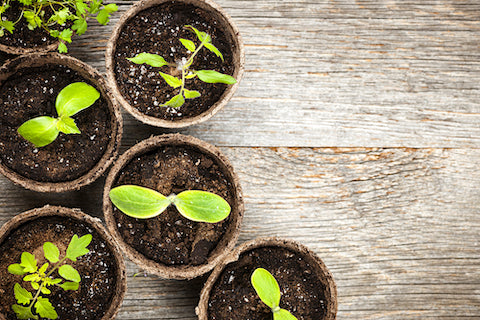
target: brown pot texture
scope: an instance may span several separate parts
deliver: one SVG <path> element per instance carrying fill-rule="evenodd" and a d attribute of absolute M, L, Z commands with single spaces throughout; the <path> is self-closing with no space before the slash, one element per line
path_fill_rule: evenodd
<path fill-rule="evenodd" d="M 58 45 L 58 42 L 57 42 L 47 45 L 30 48 L 17 47 L 4 45 L 5 44 L 0 44 L 0 51 L 4 52 L 8 54 L 17 55 L 23 55 L 33 53 L 42 53 L 46 52 L 55 51 Z"/>
<path fill-rule="evenodd" d="M 243 216 L 244 206 L 239 180 L 227 158 L 215 147 L 194 137 L 177 134 L 170 134 L 152 137 L 137 144 L 123 154 L 115 163 L 106 180 L 103 199 L 103 208 L 107 227 L 128 257 L 141 268 L 147 272 L 168 279 L 191 279 L 209 272 L 235 246 Z M 141 185 L 158 191 L 165 195 L 185 190 L 200 189 L 216 193 L 225 198 L 231 206 L 231 213 L 224 221 L 214 224 L 193 222 L 181 216 L 173 205 L 157 217 L 148 219 L 135 219 L 127 216 L 114 207 L 109 198 L 109 193 L 112 187 L 125 184 Z M 202 174 L 208 171 L 208 175 Z"/>
<path fill-rule="evenodd" d="M 76 190 L 91 183 L 101 176 L 117 156 L 122 134 L 122 120 L 119 107 L 104 78 L 95 69 L 75 58 L 57 53 L 46 53 L 42 54 L 33 54 L 22 56 L 6 62 L 0 69 L 0 86 L 5 86 L 10 79 L 14 79 L 17 75 L 27 73 L 31 70 L 34 75 L 40 72 L 30 68 L 42 68 L 41 71 L 58 66 L 62 68 L 68 68 L 78 75 L 81 80 L 92 85 L 100 92 L 101 96 L 97 112 L 102 112 L 108 125 L 100 122 L 96 128 L 88 120 L 83 126 L 89 130 L 105 129 L 107 133 L 102 141 L 103 145 L 97 150 L 95 163 L 93 159 L 90 167 L 81 172 L 75 173 L 69 178 L 56 180 L 54 176 L 46 178 L 32 168 L 32 172 L 28 173 L 24 170 L 15 170 L 12 166 L 5 163 L 5 159 L 0 161 L 0 172 L 16 184 L 28 189 L 40 192 L 62 192 Z M 59 167 L 67 165 L 62 160 L 50 161 L 60 149 L 48 149 L 53 151 L 49 153 L 50 160 L 44 162 L 43 167 L 55 166 Z M 46 94 L 32 97 L 33 100 L 41 101 L 46 108 L 54 104 L 54 100 L 50 102 L 45 102 L 49 96 L 55 97 L 47 92 Z M 26 109 L 28 107 L 32 108 L 29 101 L 22 101 L 21 112 L 32 112 Z M 31 144 L 25 152 L 35 152 L 40 153 L 47 149 L 34 148 Z M 77 158 L 77 149 L 72 144 L 70 157 L 73 159 Z M 17 135 L 18 145 L 28 143 L 15 132 L 11 135 Z M 74 116 L 76 120 L 80 115 L 92 111 L 92 107 Z M 84 148 L 78 151 L 78 155 L 86 151 L 92 148 Z M 95 135 L 91 135 L 90 140 L 96 143 Z M 33 118 L 30 113 L 28 118 L 23 121 Z M 62 134 L 51 144 L 55 144 Z M 84 135 L 82 139 L 90 143 Z M 0 144 L 6 142 L 0 138 Z M 81 166 L 85 163 L 77 160 Z M 67 169 L 65 169 L 66 175 L 70 174 Z M 43 115 L 57 116 L 48 113 Z M 53 171 L 47 168 L 53 176 Z M 48 112 L 55 112 L 53 108 Z M 59 148 L 64 146 L 58 143 Z M 67 74 L 61 74 L 64 78 Z M 95 118 L 95 114 L 89 116 Z M 98 117 L 94 121 L 100 121 Z M 42 176 L 41 180 L 36 176 Z M 103 137 L 99 134 L 98 139 Z"/>
<path fill-rule="evenodd" d="M 229 301 L 237 301 L 241 304 L 252 303 L 256 317 L 264 317 L 272 311 L 260 301 L 250 282 L 251 273 L 257 268 L 262 267 L 271 272 L 279 283 L 282 293 L 280 304 L 281 308 L 291 308 L 289 311 L 300 320 L 331 320 L 336 319 L 337 307 L 337 292 L 334 280 L 330 272 L 320 258 L 305 246 L 295 241 L 276 238 L 261 238 L 244 243 L 228 255 L 213 271 L 202 289 L 199 304 L 196 310 L 199 320 L 206 320 L 213 319 L 208 308 L 213 308 L 220 303 L 222 311 L 231 309 L 230 314 L 237 317 L 232 319 L 244 319 L 248 316 L 242 313 L 251 311 L 244 308 L 229 305 Z M 295 307 L 301 308 L 308 305 L 308 297 L 304 300 L 297 296 L 306 297 L 304 288 L 308 288 L 309 284 L 315 282 L 319 282 L 320 286 L 310 285 L 311 288 L 321 287 L 323 297 L 314 296 L 319 300 L 316 307 L 323 306 L 323 316 L 312 318 L 302 318 L 301 311 L 293 312 Z M 229 286 L 226 290 L 224 286 L 219 290 L 226 291 L 221 294 L 223 302 L 217 301 L 216 290 L 225 279 Z M 303 283 L 297 286 L 288 288 L 289 280 L 296 277 Z M 294 306 L 281 305 L 287 294 L 293 302 Z M 306 265 L 306 269 L 293 271 L 293 267 L 302 264 Z M 235 288 L 242 287 L 241 292 Z M 309 297 L 314 293 L 308 292 Z"/>
<path fill-rule="evenodd" d="M 120 19 L 116 25 L 107 46 L 106 57 L 107 78 L 117 97 L 122 107 L 139 120 L 149 125 L 166 128 L 178 128 L 190 126 L 207 120 L 215 114 L 228 103 L 236 90 L 243 75 L 245 62 L 243 41 L 237 28 L 230 17 L 221 7 L 211 0 L 179 0 L 174 2 L 167 0 L 142 0 L 133 5 Z M 132 105 L 132 103 L 121 90 L 119 86 L 120 75 L 118 73 L 115 58 L 118 54 L 117 42 L 122 38 L 122 31 L 125 27 L 127 23 L 143 12 L 154 11 L 157 6 L 170 3 L 180 4 L 184 6 L 194 6 L 198 10 L 203 10 L 216 21 L 219 22 L 214 26 L 219 28 L 232 43 L 232 58 L 233 72 L 232 76 L 237 80 L 237 83 L 228 86 L 220 97 L 214 101 L 209 101 L 207 109 L 196 115 L 187 116 L 173 120 L 160 118 L 141 111 Z M 163 80 L 153 85 L 159 88 L 162 86 L 169 87 Z M 159 68 L 146 67 L 158 75 Z M 149 103 L 147 104 L 153 108 L 165 108 L 157 105 Z M 176 57 L 164 56 L 167 61 Z M 140 74 L 135 78 L 142 79 Z M 150 50 L 148 53 L 157 53 Z M 140 97 L 146 95 L 140 93 Z M 158 43 L 163 42 L 160 38 Z M 161 103 L 167 102 L 165 101 L 158 101 Z M 177 37 L 176 42 L 180 42 Z M 180 112 L 183 107 L 179 107 Z M 196 99 L 186 101 L 195 101 Z M 148 42 L 153 41 L 149 39 Z"/>
<path fill-rule="evenodd" d="M 89 233 L 94 236 L 88 247 L 90 253 L 77 259 L 77 261 L 69 263 L 79 270 L 82 278 L 79 289 L 75 291 L 64 291 L 59 289 L 57 293 L 54 287 L 50 287 L 52 291 L 51 295 L 43 295 L 44 298 L 48 298 L 59 315 L 59 319 L 66 319 L 76 317 L 80 319 L 96 319 L 106 320 L 113 319 L 118 312 L 126 291 L 126 273 L 124 259 L 116 243 L 98 218 L 93 218 L 77 209 L 73 209 L 48 205 L 25 212 L 14 217 L 0 228 L 0 252 L 2 256 L 0 264 L 20 263 L 21 252 L 28 252 L 34 254 L 39 266 L 46 261 L 43 255 L 43 243 L 48 241 L 54 243 L 60 250 L 61 256 L 63 256 L 73 234 L 80 236 Z M 32 292 L 31 288 L 22 280 L 22 276 L 16 276 L 8 273 L 6 267 L 2 266 L 0 273 L 2 280 L 0 287 L 0 308 L 4 308 L 2 301 L 8 305 L 15 303 L 13 292 L 14 283 L 20 283 L 23 287 Z M 17 319 L 9 307 L 7 311 L 0 309 L 0 320 Z M 62 313 L 75 312 L 75 308 L 83 314 L 84 310 L 89 310 L 90 314 L 85 315 L 75 314 L 62 315 Z M 88 270 L 93 274 L 91 277 L 87 277 Z"/>

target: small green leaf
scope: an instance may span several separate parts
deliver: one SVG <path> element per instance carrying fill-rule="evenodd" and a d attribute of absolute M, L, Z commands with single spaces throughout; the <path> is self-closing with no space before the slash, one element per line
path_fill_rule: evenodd
<path fill-rule="evenodd" d="M 185 28 L 188 29 L 192 30 L 196 35 L 198 39 L 202 42 L 203 42 L 207 43 L 211 41 L 211 37 L 207 33 L 199 31 L 199 30 L 194 27 L 190 25 L 185 25 Z"/>
<path fill-rule="evenodd" d="M 71 38 L 73 34 L 73 31 L 70 29 L 65 29 L 61 31 L 58 38 L 66 42 L 71 43 Z"/>
<path fill-rule="evenodd" d="M 23 268 L 24 266 L 24 271 L 28 273 L 32 273 L 37 271 L 37 261 L 35 258 L 35 256 L 27 252 L 23 252 L 21 256 L 21 262 L 20 264 Z"/>
<path fill-rule="evenodd" d="M 66 257 L 71 260 L 75 262 L 78 257 L 85 255 L 90 251 L 86 248 L 90 243 L 92 239 L 92 235 L 91 234 L 87 234 L 79 238 L 76 234 L 72 237 L 72 238 L 66 251 Z"/>
<path fill-rule="evenodd" d="M 75 282 L 80 282 L 81 280 L 81 278 L 77 270 L 72 267 L 71 265 L 65 264 L 66 265 L 62 265 L 58 270 L 59 273 L 64 279 Z"/>
<path fill-rule="evenodd" d="M 11 33 L 13 33 L 14 29 L 14 23 L 10 21 L 6 20 L 4 21 L 0 20 L 0 27 L 3 28 L 4 28 Z"/>
<path fill-rule="evenodd" d="M 15 313 L 18 319 L 33 319 L 37 320 L 38 318 L 38 316 L 33 314 L 31 310 L 31 307 L 26 307 L 15 304 L 13 306 L 12 304 L 12 309 Z"/>
<path fill-rule="evenodd" d="M 160 72 L 159 72 L 162 77 L 167 83 L 170 86 L 174 88 L 177 88 L 181 86 L 182 84 L 182 80 L 168 74 L 167 74 Z"/>
<path fill-rule="evenodd" d="M 85 19 L 81 18 L 75 20 L 72 26 L 72 30 L 73 30 L 79 35 L 81 35 L 85 33 L 88 27 L 87 22 Z"/>
<path fill-rule="evenodd" d="M 41 293 L 49 295 L 47 294 L 51 294 L 51 291 L 47 288 L 45 287 L 41 287 Z"/>
<path fill-rule="evenodd" d="M 37 274 L 39 273 L 31 273 L 33 274 L 29 274 L 24 277 L 23 280 L 27 282 L 33 281 L 37 282 L 41 281 L 41 277 Z"/>
<path fill-rule="evenodd" d="M 190 51 L 190 52 L 194 52 L 196 48 L 195 43 L 193 41 L 186 39 L 181 38 L 180 41 L 186 49 Z"/>
<path fill-rule="evenodd" d="M 183 95 L 179 94 L 177 95 L 176 95 L 168 101 L 161 106 L 163 106 L 167 107 L 178 108 L 182 106 L 185 102 Z"/>
<path fill-rule="evenodd" d="M 185 217 L 193 221 L 215 223 L 224 220 L 229 214 L 231 210 L 230 205 L 221 197 L 213 193 L 196 190 L 188 190 L 182 192 L 175 197 L 174 203 L 180 213 Z"/>
<path fill-rule="evenodd" d="M 196 77 L 197 75 L 194 73 L 190 73 L 186 75 L 185 78 L 186 79 L 192 79 Z"/>
<path fill-rule="evenodd" d="M 210 43 L 205 43 L 204 46 L 209 50 L 214 53 L 217 57 L 220 57 L 223 62 L 224 60 L 222 53 L 212 44 Z"/>
<path fill-rule="evenodd" d="M 20 284 L 16 283 L 15 282 L 14 288 L 14 292 L 15 298 L 19 304 L 21 304 L 26 305 L 30 303 L 31 299 L 33 299 L 33 297 L 32 293 L 31 293 L 22 287 Z"/>
<path fill-rule="evenodd" d="M 60 251 L 56 245 L 50 242 L 45 242 L 43 246 L 44 254 L 45 258 L 52 263 L 57 263 L 59 260 Z"/>
<path fill-rule="evenodd" d="M 39 17 L 36 15 L 34 11 L 25 10 L 23 14 L 28 23 L 28 28 L 31 30 L 35 29 L 36 27 L 41 25 L 41 21 Z"/>
<path fill-rule="evenodd" d="M 12 264 L 8 266 L 8 272 L 15 275 L 23 275 L 27 273 L 28 272 L 24 271 L 24 267 L 19 264 Z"/>
<path fill-rule="evenodd" d="M 60 118 L 65 117 L 65 116 L 70 117 L 83 110 L 91 106 L 100 96 L 100 94 L 94 87 L 83 82 L 76 82 L 70 84 L 61 90 L 56 99 L 56 104 L 55 104 L 57 112 Z"/>
<path fill-rule="evenodd" d="M 66 134 L 79 134 L 81 133 L 75 122 L 73 118 L 67 117 L 61 117 L 57 123 L 57 129 L 61 132 L 65 133 Z"/>
<path fill-rule="evenodd" d="M 47 269 L 49 265 L 49 263 L 44 263 L 40 268 L 38 271 L 39 275 L 40 274 L 44 274 Z M 45 275 L 41 275 L 43 276 Z"/>
<path fill-rule="evenodd" d="M 63 9 L 56 11 L 54 15 L 52 15 L 48 21 L 49 22 L 53 22 L 62 25 L 66 22 L 67 19 L 70 14 L 70 12 L 68 8 L 63 8 Z"/>
<path fill-rule="evenodd" d="M 68 51 L 68 49 L 65 43 L 60 41 L 58 45 L 58 48 L 57 49 L 59 53 L 67 53 Z"/>
<path fill-rule="evenodd" d="M 214 70 L 198 70 L 200 71 L 195 71 L 195 72 L 199 78 L 201 80 L 207 83 L 217 83 L 232 84 L 236 83 L 236 79 L 229 75 L 223 74 L 218 72 Z"/>
<path fill-rule="evenodd" d="M 274 320 L 299 320 L 294 316 L 288 311 L 284 309 L 279 309 L 278 311 L 273 313 L 273 316 Z"/>
<path fill-rule="evenodd" d="M 35 306 L 36 312 L 41 316 L 39 317 L 50 319 L 57 319 L 58 315 L 49 300 L 49 299 L 38 296 L 37 301 L 34 306 Z"/>
<path fill-rule="evenodd" d="M 274 309 L 279 306 L 280 300 L 280 289 L 277 281 L 270 272 L 263 268 L 257 268 L 253 273 L 251 277 L 251 282 L 255 290 L 262 301 L 268 306 L 272 309 Z"/>
<path fill-rule="evenodd" d="M 193 99 L 201 96 L 200 92 L 196 91 L 192 91 L 190 90 L 184 89 L 184 94 L 185 98 L 189 99 Z"/>
<path fill-rule="evenodd" d="M 139 186 L 131 185 L 124 185 L 111 189 L 109 194 L 111 201 L 117 208 L 128 216 L 140 219 L 145 219 L 154 217 L 162 213 L 171 203 L 170 199 L 164 196 L 160 193 L 151 189 Z"/>
<path fill-rule="evenodd" d="M 117 5 L 112 3 L 105 6 L 104 7 L 98 14 L 96 18 L 99 23 L 103 25 L 105 25 L 109 22 L 110 14 L 118 10 L 118 6 Z"/>
<path fill-rule="evenodd" d="M 144 63 L 153 67 L 161 67 L 169 64 L 168 63 L 162 56 L 156 54 L 152 54 L 143 52 L 144 53 L 139 53 L 139 54 L 132 58 L 125 58 L 128 60 L 136 64 L 142 64 Z"/>
<path fill-rule="evenodd" d="M 47 145 L 54 141 L 57 137 L 59 133 L 56 127 L 57 120 L 51 117 L 45 116 L 41 116 L 27 121 L 20 126 L 17 130 L 20 135 L 25 139 L 31 142 L 37 147 L 42 147 Z"/>
<path fill-rule="evenodd" d="M 60 287 L 64 290 L 67 291 L 67 290 L 71 290 L 75 291 L 78 290 L 79 286 L 79 283 L 77 282 L 66 282 L 58 286 Z"/>
<path fill-rule="evenodd" d="M 58 279 L 45 278 L 45 285 L 47 286 L 56 285 L 54 284 L 58 284 L 63 281 L 61 280 L 63 279 L 59 279 L 57 278 Z"/>
<path fill-rule="evenodd" d="M 37 282 L 33 282 L 32 280 L 31 285 L 34 290 L 38 290 L 40 287 L 40 286 Z"/>

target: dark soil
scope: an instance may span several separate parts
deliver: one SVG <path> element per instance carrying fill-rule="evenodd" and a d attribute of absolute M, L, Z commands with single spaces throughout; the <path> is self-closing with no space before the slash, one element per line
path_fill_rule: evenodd
<path fill-rule="evenodd" d="M 8 265 L 20 262 L 21 253 L 25 251 L 34 254 L 40 267 L 46 261 L 43 255 L 43 244 L 48 241 L 53 243 L 59 247 L 62 258 L 65 254 L 65 250 L 74 234 L 81 236 L 89 233 L 93 235 L 93 239 L 88 247 L 89 253 L 77 259 L 77 262 L 68 261 L 74 268 L 78 270 L 82 278 L 79 289 L 75 291 L 64 291 L 60 288 L 50 285 L 51 295 L 41 295 L 49 299 L 59 316 L 58 320 L 98 320 L 103 316 L 110 306 L 116 287 L 116 269 L 114 256 L 107 244 L 98 233 L 88 225 L 73 219 L 62 217 L 42 217 L 22 225 L 11 233 L 0 245 L 0 297 L 0 312 L 9 320 L 17 319 L 11 308 L 12 305 L 16 303 L 13 292 L 14 283 L 20 283 L 24 288 L 33 293 L 35 292 L 28 283 L 22 281 L 22 276 L 13 275 L 7 272 Z M 55 276 L 60 277 L 54 272 Z"/>
<path fill-rule="evenodd" d="M 204 48 L 196 55 L 192 68 L 196 70 L 214 70 L 226 74 L 233 75 L 234 69 L 232 55 L 234 51 L 232 39 L 230 39 L 217 21 L 207 12 L 195 6 L 172 2 L 167 2 L 156 7 L 150 8 L 139 13 L 126 23 L 119 36 L 116 46 L 114 60 L 116 81 L 123 96 L 132 106 L 146 115 L 172 121 L 199 115 L 209 109 L 221 96 L 228 86 L 224 84 L 208 84 L 201 81 L 197 78 L 186 81 L 186 88 L 190 90 L 196 90 L 201 93 L 201 97 L 194 99 L 188 99 L 182 107 L 174 109 L 160 106 L 178 93 L 179 89 L 170 88 L 160 75 L 159 71 L 173 75 L 178 76 L 179 71 L 171 67 L 154 68 L 144 64 L 138 65 L 125 59 L 144 52 L 161 55 L 170 63 L 176 63 L 190 56 L 178 39 L 183 38 L 193 40 L 198 46 L 199 42 L 194 33 L 183 28 L 186 25 L 192 25 L 199 30 L 206 32 L 212 36 L 213 43 L 224 56 L 225 62 L 221 61 L 216 55 Z"/>
<path fill-rule="evenodd" d="M 37 148 L 20 136 L 17 132 L 18 127 L 26 121 L 38 116 L 48 116 L 57 117 L 55 106 L 55 98 L 61 90 L 70 83 L 80 81 L 90 83 L 83 78 L 75 71 L 64 66 L 47 65 L 40 67 L 23 69 L 6 80 L 0 88 L 0 104 L 2 108 L 0 114 L 0 160 L 5 165 L 22 176 L 36 181 L 47 182 L 58 182 L 69 181 L 79 178 L 93 168 L 103 155 L 111 138 L 112 131 L 110 123 L 111 117 L 105 100 L 101 97 L 90 107 L 73 116 L 82 134 L 60 134 L 54 142 L 42 148 Z"/>
<path fill-rule="evenodd" d="M 235 320 L 273 320 L 272 311 L 259 299 L 250 281 L 251 275 L 255 269 L 261 267 L 267 269 L 278 281 L 281 291 L 280 307 L 289 311 L 300 320 L 319 320 L 324 319 L 326 313 L 325 306 L 325 296 L 321 281 L 316 276 L 311 258 L 296 253 L 285 248 L 273 247 L 264 247 L 254 249 L 242 254 L 237 262 L 227 265 L 212 289 L 208 306 L 208 318 L 214 320 L 222 320 L 226 319 Z"/>
<path fill-rule="evenodd" d="M 222 222 L 213 224 L 194 222 L 183 217 L 172 204 L 165 212 L 154 218 L 148 219 L 135 219 L 124 214 L 114 207 L 113 213 L 119 231 L 125 242 L 149 259 L 167 265 L 199 265 L 205 263 L 210 253 L 215 249 L 217 244 L 226 231 L 231 220 L 230 216 Z M 234 191 L 233 184 L 221 170 L 213 158 L 189 147 L 179 146 L 165 146 L 135 158 L 123 168 L 113 187 L 128 184 L 139 185 L 153 189 L 167 196 L 173 193 L 177 194 L 185 190 L 202 190 L 212 192 L 221 196 L 233 207 Z"/>
<path fill-rule="evenodd" d="M 0 38 L 0 44 L 1 44 L 13 47 L 28 48 L 34 48 L 40 46 L 46 46 L 55 42 L 55 39 L 50 36 L 48 32 L 41 28 L 37 28 L 33 30 L 28 29 L 28 24 L 23 16 L 22 19 L 15 25 L 15 29 L 12 34 L 5 30 L 4 36 Z M 2 16 L 6 17 L 10 21 L 16 21 L 20 14 L 20 3 L 16 1 L 10 1 L 11 6 Z"/>

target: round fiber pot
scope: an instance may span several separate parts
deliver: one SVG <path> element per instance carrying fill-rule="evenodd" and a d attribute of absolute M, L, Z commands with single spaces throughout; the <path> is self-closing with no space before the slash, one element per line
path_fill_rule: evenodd
<path fill-rule="evenodd" d="M 238 87 L 244 71 L 244 45 L 238 30 L 229 16 L 223 9 L 211 0 L 144 0 L 136 3 L 122 16 L 115 27 L 107 46 L 106 55 L 106 64 L 108 80 L 122 106 L 137 119 L 149 125 L 166 128 L 178 128 L 193 125 L 207 120 L 220 110 L 231 98 Z M 173 89 L 160 76 L 159 71 L 181 78 L 180 71 L 174 66 L 152 67 L 145 64 L 138 65 L 126 59 L 143 52 L 160 55 L 169 63 L 177 64 L 191 55 L 178 39 L 183 38 L 194 41 L 196 45 L 200 43 L 193 32 L 183 27 L 190 24 L 200 31 L 205 32 L 212 36 L 212 42 L 223 55 L 225 62 L 204 47 L 200 50 L 192 65 L 194 70 L 213 70 L 233 76 L 237 81 L 234 85 L 204 83 L 197 78 L 186 80 L 186 89 L 200 91 L 201 97 L 186 100 L 183 106 L 176 108 L 161 106 L 178 93 L 179 89 Z"/>
<path fill-rule="evenodd" d="M 107 227 L 128 257 L 145 271 L 169 279 L 191 279 L 204 274 L 212 269 L 235 245 L 243 215 L 244 205 L 239 181 L 229 161 L 218 149 L 194 137 L 177 134 L 170 134 L 149 138 L 132 147 L 117 160 L 107 178 L 104 191 L 103 206 Z M 121 185 L 137 185 L 155 190 L 166 196 L 188 190 L 202 190 L 212 192 L 224 198 L 231 207 L 230 215 L 223 221 L 216 223 L 208 223 L 194 222 L 182 216 L 173 205 L 156 217 L 147 219 L 135 219 L 124 214 L 113 205 L 108 195 L 112 188 Z"/>
<path fill-rule="evenodd" d="M 313 252 L 301 244 L 293 241 L 276 238 L 261 238 L 243 244 L 227 256 L 213 271 L 202 289 L 199 305 L 196 310 L 199 320 L 213 320 L 228 319 L 232 320 L 255 319 L 271 319 L 271 309 L 260 300 L 251 283 L 251 275 L 256 268 L 263 268 L 269 271 L 276 279 L 280 287 L 281 292 L 280 307 L 287 310 L 300 320 L 332 320 L 336 318 L 337 306 L 337 291 L 333 277 L 321 259 Z"/>
<path fill-rule="evenodd" d="M 57 313 L 59 320 L 77 319 L 82 320 L 106 320 L 113 319 L 120 308 L 126 289 L 126 277 L 124 261 L 116 243 L 103 226 L 99 219 L 90 217 L 79 210 L 53 206 L 47 206 L 25 212 L 14 217 L 0 228 L 0 276 L 1 280 L 0 285 L 0 320 L 12 320 L 17 319 L 12 309 L 12 305 L 16 304 L 14 293 L 15 282 L 19 284 L 25 289 L 35 295 L 35 291 L 28 282 L 23 281 L 23 275 L 13 275 L 7 271 L 8 265 L 20 263 L 22 253 L 27 252 L 34 255 L 39 269 L 47 261 L 44 255 L 43 246 L 45 242 L 51 242 L 59 248 L 61 258 L 65 257 L 67 248 L 74 234 L 81 237 L 87 234 L 92 234 L 92 241 L 87 247 L 88 253 L 77 258 L 75 262 L 67 259 L 67 263 L 73 267 L 79 272 L 81 279 L 78 290 L 72 290 L 66 291 L 54 285 L 48 286 L 50 294 L 41 293 L 40 296 L 48 299 Z M 58 269 L 50 275 L 55 278 L 59 278 Z M 50 263 L 47 272 L 52 269 L 53 263 Z"/>
<path fill-rule="evenodd" d="M 102 175 L 117 155 L 122 133 L 122 121 L 119 108 L 103 77 L 93 68 L 75 58 L 55 53 L 23 55 L 9 61 L 0 68 L 0 100 L 2 104 L 2 112 L 0 118 L 0 172 L 15 183 L 31 190 L 42 192 L 62 192 L 76 190 L 92 182 Z M 57 117 L 55 106 L 56 97 L 63 88 L 73 82 L 85 82 L 96 88 L 100 93 L 100 98 L 90 107 L 81 111 L 72 117 L 80 130 L 81 134 L 59 134 L 55 141 L 45 147 L 37 148 L 18 134 L 17 129 L 26 121 L 39 116 Z"/>

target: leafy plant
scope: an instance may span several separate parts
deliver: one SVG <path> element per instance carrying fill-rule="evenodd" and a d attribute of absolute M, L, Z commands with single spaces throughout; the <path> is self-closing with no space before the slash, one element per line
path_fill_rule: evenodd
<path fill-rule="evenodd" d="M 204 47 L 213 53 L 224 62 L 223 54 L 213 45 L 211 36 L 204 32 L 198 30 L 194 27 L 187 24 L 184 28 L 193 31 L 200 42 L 198 46 L 191 40 L 181 38 L 180 41 L 187 50 L 192 53 L 188 58 L 181 59 L 177 64 L 167 62 L 161 55 L 146 53 L 141 53 L 132 58 L 126 58 L 130 61 L 136 64 L 146 64 L 155 67 L 164 67 L 162 66 L 176 67 L 176 69 L 181 71 L 181 77 L 179 78 L 172 75 L 160 72 L 161 77 L 165 80 L 167 84 L 173 88 L 180 88 L 178 94 L 161 106 L 176 108 L 180 107 L 185 103 L 185 99 L 193 99 L 201 96 L 201 92 L 186 89 L 186 80 L 193 79 L 197 77 L 202 81 L 208 83 L 217 83 L 232 84 L 236 83 L 236 79 L 229 75 L 223 74 L 214 70 L 197 70 L 191 69 L 195 57 L 200 51 Z"/>
<path fill-rule="evenodd" d="M 22 281 L 29 282 L 35 293 L 33 294 L 19 283 L 15 283 L 14 288 L 14 295 L 18 304 L 12 305 L 12 309 L 15 313 L 18 319 L 38 319 L 38 316 L 49 319 L 57 319 L 58 315 L 48 298 L 44 298 L 41 294 L 48 295 L 52 292 L 48 287 L 55 286 L 59 287 L 66 291 L 71 290 L 75 291 L 78 290 L 81 279 L 80 275 L 77 270 L 70 265 L 67 260 L 74 262 L 80 257 L 88 253 L 87 247 L 90 243 L 92 239 L 92 234 L 87 234 L 79 238 L 76 233 L 72 238 L 67 248 L 65 256 L 60 259 L 60 251 L 56 245 L 50 242 L 45 242 L 43 246 L 44 257 L 50 262 L 44 263 L 39 269 L 37 260 L 35 256 L 27 251 L 22 253 L 20 263 L 12 264 L 8 266 L 8 272 L 12 274 L 24 276 Z M 53 274 L 56 270 L 61 278 L 55 278 Z M 35 308 L 35 315 L 32 308 Z"/>
<path fill-rule="evenodd" d="M 112 202 L 118 209 L 127 215 L 135 218 L 144 219 L 156 217 L 163 212 L 173 203 L 181 215 L 193 221 L 202 222 L 215 223 L 224 220 L 229 214 L 231 210 L 230 205 L 222 197 L 210 192 L 195 190 L 189 190 L 181 192 L 177 195 L 173 194 L 167 197 L 156 191 L 148 188 L 134 185 L 124 185 L 111 189 L 109 195 Z"/>
<path fill-rule="evenodd" d="M 58 52 L 65 53 L 68 51 L 66 43 L 71 43 L 71 38 L 74 33 L 81 35 L 85 33 L 88 27 L 87 21 L 90 17 L 95 16 L 98 22 L 103 25 L 107 25 L 111 13 L 118 10 L 117 4 L 110 4 L 104 5 L 102 0 L 65 0 L 61 1 L 55 0 L 3 0 L 0 10 L 0 37 L 4 36 L 6 31 L 13 34 L 15 30 L 15 25 L 24 18 L 28 24 L 28 28 L 32 30 L 39 28 L 46 30 L 52 37 L 59 39 Z M 11 8 L 13 2 L 18 2 L 20 6 L 20 13 L 15 21 L 8 20 L 3 14 Z"/>
<path fill-rule="evenodd" d="M 263 268 L 257 268 L 253 273 L 251 277 L 251 282 L 255 290 L 260 298 L 267 306 L 271 308 L 273 315 L 274 320 L 296 320 L 298 319 L 288 311 L 279 307 L 281 295 L 280 288 L 277 281 L 274 277 L 270 272 Z"/>
<path fill-rule="evenodd" d="M 74 120 L 70 117 L 89 107 L 100 97 L 100 93 L 93 87 L 83 82 L 77 82 L 69 85 L 61 90 L 56 99 L 55 105 L 58 116 L 58 118 L 46 116 L 42 116 L 31 119 L 22 124 L 17 130 L 21 136 L 32 143 L 37 147 L 42 147 L 48 145 L 56 139 L 60 132 L 67 134 L 77 134 L 81 133 Z"/>

